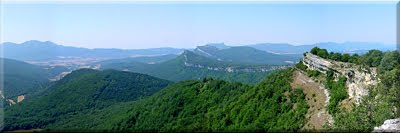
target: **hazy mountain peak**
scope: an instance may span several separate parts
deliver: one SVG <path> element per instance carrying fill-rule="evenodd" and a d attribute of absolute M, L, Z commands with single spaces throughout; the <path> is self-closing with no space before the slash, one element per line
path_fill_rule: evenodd
<path fill-rule="evenodd" d="M 211 46 L 215 47 L 219 49 L 226 49 L 231 47 L 226 45 L 223 43 L 210 43 L 205 45 L 206 46 Z"/>
<path fill-rule="evenodd" d="M 50 41 L 43 41 L 33 40 L 29 40 L 31 41 L 27 41 L 20 44 L 27 45 L 58 45 Z"/>

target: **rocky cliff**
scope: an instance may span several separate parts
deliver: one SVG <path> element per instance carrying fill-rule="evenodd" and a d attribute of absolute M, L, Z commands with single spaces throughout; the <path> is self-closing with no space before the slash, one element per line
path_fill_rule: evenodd
<path fill-rule="evenodd" d="M 318 56 L 314 55 L 310 53 L 306 53 L 303 59 L 303 64 L 307 66 L 310 70 L 316 70 L 323 73 L 327 73 L 329 71 L 333 71 L 336 79 L 340 76 L 345 76 L 347 79 L 346 83 L 347 91 L 349 95 L 349 101 L 354 101 L 358 105 L 361 101 L 362 97 L 368 94 L 368 89 L 369 87 L 377 84 L 379 80 L 377 76 L 376 68 L 368 68 L 357 65 L 351 63 L 339 62 L 322 58 Z"/>

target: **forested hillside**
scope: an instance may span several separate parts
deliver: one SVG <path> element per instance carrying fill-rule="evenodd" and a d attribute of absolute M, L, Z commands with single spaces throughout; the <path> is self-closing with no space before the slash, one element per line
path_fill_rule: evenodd
<path fill-rule="evenodd" d="M 4 70 L 0 72 L 1 77 L 4 82 L 4 86 L 2 86 L 4 92 L 4 96 L 6 99 L 10 98 L 30 92 L 34 89 L 38 89 L 45 86 L 49 81 L 48 77 L 50 77 L 48 73 L 44 68 L 26 63 L 20 61 L 2 58 L 1 59 L 0 70 Z"/>
<path fill-rule="evenodd" d="M 134 72 L 147 74 L 164 79 L 167 79 L 173 81 L 194 80 L 201 79 L 207 77 L 211 77 L 223 80 L 231 81 L 235 81 L 245 83 L 250 83 L 254 84 L 260 81 L 270 72 L 281 68 L 277 67 L 268 66 L 246 65 L 236 65 L 229 62 L 220 61 L 201 56 L 189 51 L 185 51 L 182 55 L 179 56 L 174 59 L 157 64 L 147 64 L 134 61 L 121 62 L 117 61 L 105 61 L 93 64 L 100 64 L 101 69 L 111 69 L 126 70 Z M 259 70 L 253 73 L 252 70 Z M 239 69 L 243 71 L 234 71 Z M 262 71 L 263 68 L 266 71 Z"/>
<path fill-rule="evenodd" d="M 89 69 L 81 69 L 73 72 L 53 85 L 39 96 L 32 98 L 18 104 L 5 108 L 5 130 L 24 129 L 30 129 L 43 128 L 54 125 L 57 128 L 62 125 L 71 125 L 70 121 L 83 119 L 81 115 L 89 115 L 97 110 L 103 109 L 115 104 L 137 100 L 151 95 L 161 89 L 172 83 L 170 81 L 164 80 L 141 74 L 111 70 L 100 71 Z M 82 124 L 91 124 L 89 123 L 79 123 Z"/>
<path fill-rule="evenodd" d="M 262 65 L 287 65 L 289 61 L 290 62 L 294 62 L 298 61 L 301 57 L 289 56 L 270 53 L 250 47 L 244 46 L 221 48 L 221 49 L 214 46 L 208 45 L 204 45 L 206 46 L 198 46 L 194 51 L 195 53 L 203 56 L 212 58 L 228 62 L 235 64 L 241 64 Z"/>
<path fill-rule="evenodd" d="M 299 62 L 296 67 L 273 72 L 264 78 L 261 82 L 254 84 L 245 84 L 237 82 L 230 82 L 212 78 L 212 73 L 205 74 L 200 80 L 187 80 L 172 84 L 168 81 L 141 74 L 114 70 L 107 70 L 101 71 L 89 69 L 83 69 L 75 71 L 53 85 L 39 96 L 15 105 L 5 108 L 5 130 L 27 129 L 70 130 L 107 131 L 301 131 L 316 130 L 305 125 L 311 121 L 311 116 L 321 112 L 310 112 L 311 108 L 316 110 L 315 103 L 322 103 L 321 109 L 326 111 L 330 117 L 317 124 L 322 125 L 324 131 L 371 131 L 388 119 L 399 118 L 399 102 L 400 93 L 400 55 L 396 51 L 390 52 L 383 52 L 376 50 L 372 50 L 363 55 L 350 54 L 330 53 L 325 49 L 315 48 L 306 54 L 303 61 Z M 191 53 L 186 53 L 173 60 L 167 61 L 159 64 L 174 64 L 167 67 L 157 69 L 173 77 L 180 74 L 176 66 L 185 66 L 189 64 L 206 65 L 207 61 L 202 60 L 203 56 L 197 56 Z M 367 79 L 371 82 L 380 81 L 375 84 L 371 83 L 368 88 L 357 88 L 367 90 L 367 94 L 360 95 L 362 100 L 358 101 L 358 95 L 351 94 L 350 89 L 365 82 L 357 78 L 365 79 L 377 72 L 377 79 Z M 318 101 L 314 92 L 309 93 L 311 88 L 293 87 L 294 80 L 301 84 L 314 80 L 312 84 L 317 84 L 314 89 L 321 89 L 326 91 L 319 91 L 318 97 L 327 94 L 326 101 Z M 293 72 L 302 72 L 310 78 L 296 79 L 302 76 L 295 76 Z M 223 66 L 220 61 L 210 61 L 210 66 Z M 356 77 L 361 74 L 365 76 Z"/>
<path fill-rule="evenodd" d="M 271 131 L 278 130 L 299 130 L 305 121 L 305 114 L 308 108 L 302 90 L 297 88 L 291 88 L 289 84 L 292 71 L 286 70 L 274 73 L 257 85 L 247 85 L 239 83 L 234 83 L 208 78 L 201 80 L 183 81 L 170 86 L 148 97 L 135 102 L 134 100 L 142 96 L 149 95 L 160 87 L 170 83 L 140 76 L 129 77 L 133 73 L 109 71 L 101 72 L 87 69 L 83 69 L 72 73 L 61 80 L 49 91 L 40 97 L 6 108 L 5 130 L 24 129 L 72 129 L 101 130 L 168 131 L 225 131 L 248 130 L 258 131 L 265 130 Z M 153 89 L 140 89 L 140 87 L 152 87 L 153 84 Z M 136 83 L 134 88 L 126 87 Z M 139 85 L 147 83 L 147 85 L 137 86 L 139 81 Z"/>
<path fill-rule="evenodd" d="M 224 131 L 273 131 L 288 130 L 292 131 L 299 130 L 303 125 L 308 107 L 305 101 L 304 95 L 301 89 L 290 87 L 291 76 L 292 70 L 285 70 L 279 72 L 273 73 L 260 83 L 254 86 L 237 83 L 231 83 L 210 78 L 203 79 L 202 81 L 184 81 L 168 87 L 148 98 L 131 105 L 131 109 L 106 121 L 101 125 L 95 128 L 104 128 L 114 130 L 154 131 Z"/>

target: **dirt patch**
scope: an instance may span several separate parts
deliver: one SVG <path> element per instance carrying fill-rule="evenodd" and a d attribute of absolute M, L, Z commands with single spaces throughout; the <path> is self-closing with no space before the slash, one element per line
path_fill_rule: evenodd
<path fill-rule="evenodd" d="M 316 82 L 305 74 L 299 71 L 295 71 L 293 74 L 293 81 L 291 84 L 292 88 L 301 88 L 305 94 L 306 96 L 306 100 L 309 106 L 310 107 L 306 116 L 308 120 L 304 127 L 302 128 L 305 130 L 322 130 L 324 125 L 331 121 L 331 117 L 326 110 L 326 107 L 328 103 L 328 96 L 327 91 L 321 84 Z"/>
<path fill-rule="evenodd" d="M 23 101 L 25 98 L 25 97 L 26 96 L 22 95 L 17 97 L 17 101 L 18 103 Z"/>
<path fill-rule="evenodd" d="M 355 101 L 354 99 L 344 99 L 346 100 L 342 100 L 339 104 L 339 107 L 342 109 L 347 110 L 345 111 L 349 112 L 353 109 L 352 108 L 356 102 Z"/>

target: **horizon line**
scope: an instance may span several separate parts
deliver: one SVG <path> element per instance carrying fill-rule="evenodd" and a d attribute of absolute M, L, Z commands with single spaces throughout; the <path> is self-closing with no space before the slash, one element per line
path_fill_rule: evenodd
<path fill-rule="evenodd" d="M 329 41 L 324 41 L 308 44 L 301 44 L 295 45 L 290 43 L 278 42 L 264 42 L 260 43 L 240 44 L 227 44 L 223 42 L 213 42 L 205 43 L 201 45 L 197 45 L 194 47 L 189 47 L 185 48 L 181 47 L 172 47 L 168 46 L 162 47 L 158 47 L 140 48 L 136 48 L 138 49 L 132 48 L 114 48 L 116 47 L 110 48 L 92 48 L 77 46 L 66 45 L 62 43 L 58 43 L 53 41 L 48 40 L 44 41 L 40 40 L 27 40 L 29 41 L 25 41 L 18 43 L 9 41 L 1 42 L 1 46 L 2 48 L 5 43 L 10 43 L 20 45 L 24 43 L 31 42 L 31 41 L 35 42 L 46 43 L 50 43 L 66 47 L 82 48 L 89 49 L 113 49 L 132 50 L 152 49 L 163 48 L 183 49 L 194 49 L 198 47 L 199 46 L 203 46 L 211 44 L 222 44 L 226 46 L 234 47 L 245 46 L 257 45 L 264 44 L 285 45 L 298 46 L 303 46 L 320 44 L 329 43 L 343 44 L 348 43 L 357 43 L 374 44 L 378 44 L 386 46 L 392 46 L 396 47 L 397 45 L 396 43 L 392 44 L 390 44 L 379 42 L 375 42 L 355 41 L 345 41 L 341 42 Z"/>

